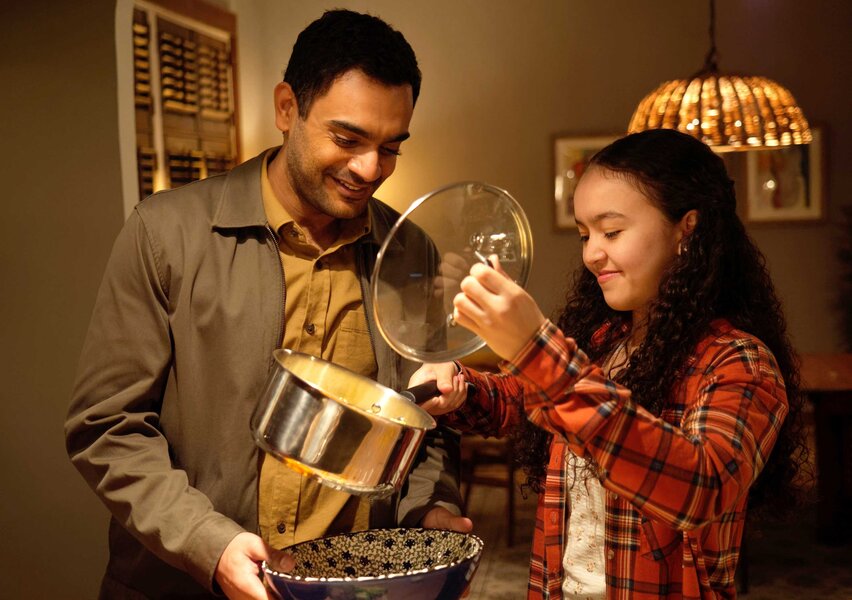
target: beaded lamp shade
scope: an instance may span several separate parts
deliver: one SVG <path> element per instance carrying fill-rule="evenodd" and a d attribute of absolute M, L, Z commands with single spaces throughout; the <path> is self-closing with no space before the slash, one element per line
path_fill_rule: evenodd
<path fill-rule="evenodd" d="M 710 30 L 711 46 L 702 69 L 690 78 L 667 81 L 650 93 L 640 102 L 631 119 L 628 129 L 629 133 L 658 128 L 671 128 L 692 135 L 718 150 L 745 150 L 763 147 L 785 146 L 811 143 L 812 136 L 807 120 L 789 90 L 770 79 L 758 76 L 741 76 L 720 73 L 716 61 L 715 30 L 715 5 L 711 0 Z"/>

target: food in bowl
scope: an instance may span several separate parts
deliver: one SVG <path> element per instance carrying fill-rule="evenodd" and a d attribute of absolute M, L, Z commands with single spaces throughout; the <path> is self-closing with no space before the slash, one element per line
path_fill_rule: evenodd
<path fill-rule="evenodd" d="M 453 600 L 461 597 L 475 573 L 483 547 L 483 541 L 475 535 L 434 529 L 400 528 L 396 529 L 375 529 L 345 534 L 303 542 L 285 549 L 295 559 L 295 567 L 288 573 L 280 573 L 263 564 L 265 583 L 284 600 L 409 600 Z"/>

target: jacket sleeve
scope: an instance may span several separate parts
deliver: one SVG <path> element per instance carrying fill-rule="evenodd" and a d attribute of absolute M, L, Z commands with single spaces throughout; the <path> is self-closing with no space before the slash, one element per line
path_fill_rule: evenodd
<path fill-rule="evenodd" d="M 133 213 L 117 238 L 102 281 L 82 353 L 65 428 L 66 446 L 70 459 L 115 518 L 161 560 L 188 573 L 208 589 L 212 589 L 214 571 L 223 549 L 243 529 L 230 519 L 214 511 L 209 498 L 191 486 L 186 473 L 172 467 L 169 444 L 160 427 L 159 416 L 167 379 L 171 376 L 172 354 L 169 320 L 168 282 L 173 274 L 138 212 Z"/>
<path fill-rule="evenodd" d="M 455 515 L 461 515 L 463 504 L 459 488 L 460 474 L 460 434 L 452 429 L 440 426 L 428 432 L 420 449 L 419 455 L 404 485 L 397 511 L 397 520 L 400 527 L 419 527 L 425 515 L 433 508 L 439 506 L 445 508 Z"/>
<path fill-rule="evenodd" d="M 625 498 L 646 515 L 683 531 L 698 527 L 731 510 L 757 477 L 770 453 L 787 412 L 786 392 L 774 361 L 768 350 L 753 338 L 745 337 L 710 345 L 712 357 L 705 357 L 694 384 L 688 386 L 687 407 L 680 427 L 673 426 L 637 405 L 628 390 L 607 379 L 599 367 L 591 364 L 573 340 L 564 336 L 552 323 L 546 322 L 532 341 L 511 362 L 511 370 L 530 385 L 524 397 L 525 409 L 531 421 L 563 438 L 575 452 L 593 458 L 604 486 Z"/>
<path fill-rule="evenodd" d="M 429 509 L 435 506 L 443 506 L 457 515 L 461 514 L 462 499 L 459 492 L 461 431 L 489 436 L 498 436 L 508 429 L 508 423 L 523 416 L 520 400 L 523 396 L 521 383 L 517 378 L 509 376 L 487 376 L 474 370 L 462 367 L 466 380 L 471 383 L 469 399 L 462 408 L 439 418 L 439 427 L 428 434 L 420 453 L 419 462 L 410 474 L 403 498 L 400 503 L 399 518 L 401 526 L 417 526 Z"/>

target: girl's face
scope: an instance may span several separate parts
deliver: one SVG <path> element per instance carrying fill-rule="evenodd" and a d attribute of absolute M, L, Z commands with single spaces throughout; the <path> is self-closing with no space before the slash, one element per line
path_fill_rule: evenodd
<path fill-rule="evenodd" d="M 687 222 L 694 224 L 695 214 L 691 211 L 691 221 L 685 216 L 681 223 L 673 223 L 641 192 L 628 181 L 598 166 L 586 172 L 578 184 L 574 198 L 575 215 L 583 248 L 583 260 L 586 267 L 596 276 L 607 304 L 616 311 L 632 311 L 634 324 L 641 322 L 651 301 L 656 298 L 663 273 L 676 257 L 679 242 L 687 229 Z"/>

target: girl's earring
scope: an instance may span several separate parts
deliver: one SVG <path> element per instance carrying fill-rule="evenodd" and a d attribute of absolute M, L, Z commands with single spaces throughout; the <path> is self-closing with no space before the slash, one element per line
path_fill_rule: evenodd
<path fill-rule="evenodd" d="M 686 248 L 683 240 L 680 240 L 678 244 L 677 251 L 677 255 L 680 256 L 686 253 Z"/>

